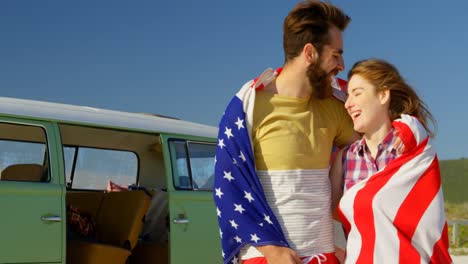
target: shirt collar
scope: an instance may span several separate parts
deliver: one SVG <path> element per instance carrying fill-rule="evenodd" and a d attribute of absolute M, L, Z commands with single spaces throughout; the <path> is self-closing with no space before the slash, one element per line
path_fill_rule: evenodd
<path fill-rule="evenodd" d="M 386 149 L 390 151 L 394 148 L 393 145 L 394 137 L 395 139 L 394 133 L 394 129 L 393 127 L 378 146 L 379 153 L 380 152 L 384 149 Z M 357 142 L 356 147 L 354 150 L 355 153 L 361 156 L 363 156 L 367 148 L 366 142 L 364 136 L 362 139 Z"/>

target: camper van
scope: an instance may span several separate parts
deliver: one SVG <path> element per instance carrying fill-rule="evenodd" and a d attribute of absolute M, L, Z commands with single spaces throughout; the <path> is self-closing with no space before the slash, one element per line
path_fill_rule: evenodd
<path fill-rule="evenodd" d="M 217 128 L 157 115 L 121 112 L 87 107 L 0 97 L 0 263 L 107 263 L 111 264 L 154 263 L 172 264 L 193 263 L 222 263 L 221 249 L 215 209 L 212 197 Z"/>

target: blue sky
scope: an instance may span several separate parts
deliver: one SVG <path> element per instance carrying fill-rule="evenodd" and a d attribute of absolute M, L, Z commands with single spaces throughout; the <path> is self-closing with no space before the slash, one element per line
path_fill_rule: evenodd
<path fill-rule="evenodd" d="M 282 24 L 284 18 L 297 1 L 255 1 L 249 0 L 227 1 L 212 0 L 198 1 L 189 0 L 169 1 L 62 1 L 0 0 L 0 96 L 12 97 L 104 108 L 123 111 L 156 113 L 216 126 L 227 103 L 243 83 L 259 74 L 267 67 L 279 67 L 283 64 L 282 41 Z M 466 84 L 468 33 L 465 16 L 468 5 L 465 1 L 381 1 L 341 0 L 332 2 L 341 7 L 351 16 L 352 22 L 344 34 L 345 58 L 347 70 L 358 60 L 371 57 L 383 58 L 396 65 L 409 83 L 415 88 L 428 105 L 438 122 L 438 131 L 435 143 L 440 159 L 457 159 L 468 155 L 465 133 L 468 127 L 466 106 L 468 97 Z"/>

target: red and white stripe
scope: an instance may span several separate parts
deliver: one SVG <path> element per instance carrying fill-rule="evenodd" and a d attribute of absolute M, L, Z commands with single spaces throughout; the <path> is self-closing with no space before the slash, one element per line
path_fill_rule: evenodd
<path fill-rule="evenodd" d="M 400 131 L 400 135 L 407 149 L 406 153 L 388 164 L 385 169 L 351 187 L 343 196 L 340 202 L 339 209 L 340 216 L 347 236 L 346 263 L 452 263 L 448 250 L 448 238 L 439 165 L 437 156 L 424 129 L 415 118 L 406 115 L 392 124 Z"/>

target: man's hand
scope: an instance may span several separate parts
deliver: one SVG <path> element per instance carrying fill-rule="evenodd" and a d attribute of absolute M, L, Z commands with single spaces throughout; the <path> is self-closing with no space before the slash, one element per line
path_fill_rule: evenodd
<path fill-rule="evenodd" d="M 300 258 L 295 251 L 287 247 L 278 246 L 272 245 L 265 245 L 267 246 L 262 246 L 256 247 L 264 256 L 266 259 L 268 264 L 303 264 L 302 260 Z"/>

